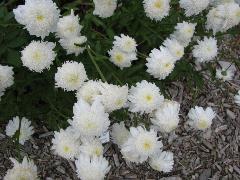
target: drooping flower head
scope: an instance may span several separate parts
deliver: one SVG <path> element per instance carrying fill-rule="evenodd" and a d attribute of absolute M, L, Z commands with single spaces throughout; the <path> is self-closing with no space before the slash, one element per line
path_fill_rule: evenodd
<path fill-rule="evenodd" d="M 174 58 L 176 61 L 181 59 L 184 54 L 184 46 L 180 44 L 177 40 L 172 38 L 170 38 L 166 39 L 163 43 L 163 44 L 168 50 Z"/>
<path fill-rule="evenodd" d="M 117 7 L 117 0 L 93 0 L 95 7 L 94 11 L 93 12 L 94 15 L 97 15 L 102 18 L 106 18 L 111 16 L 113 15 L 115 10 Z"/>
<path fill-rule="evenodd" d="M 13 85 L 14 81 L 14 76 L 13 78 L 14 73 L 13 71 L 13 67 L 0 65 L 0 92 L 4 93 L 2 92 L 6 90 L 5 89 Z"/>
<path fill-rule="evenodd" d="M 240 89 L 237 94 L 234 96 L 234 100 L 237 105 L 240 106 Z"/>
<path fill-rule="evenodd" d="M 29 45 L 25 47 L 23 51 L 21 52 L 22 56 L 21 58 L 23 65 L 24 66 L 28 68 L 32 71 L 34 71 L 40 73 L 45 69 L 49 69 L 54 60 L 56 56 L 56 54 L 53 49 L 55 48 L 55 44 L 51 42 L 36 41 L 32 41 Z"/>
<path fill-rule="evenodd" d="M 31 35 L 34 35 L 38 37 L 44 38 L 50 34 L 48 33 L 55 32 L 56 32 L 57 25 L 59 18 L 60 12 L 57 7 L 55 3 L 51 0 L 26 0 L 24 5 L 19 5 L 15 10 L 14 8 L 13 12 L 17 21 L 17 22 L 25 26 L 25 27 Z"/>
<path fill-rule="evenodd" d="M 130 134 L 129 130 L 127 130 L 123 121 L 119 122 L 121 123 L 116 123 L 112 125 L 112 128 L 111 135 L 113 143 L 117 144 L 119 148 L 120 147 L 121 148 L 122 146 L 127 140 Z"/>
<path fill-rule="evenodd" d="M 4 180 L 38 180 L 37 172 L 37 168 L 33 161 L 30 160 L 25 157 L 24 156 L 22 163 L 20 163 L 15 159 L 14 158 L 10 158 L 10 159 L 14 165 L 12 169 L 8 170 L 6 176 L 5 174 Z"/>

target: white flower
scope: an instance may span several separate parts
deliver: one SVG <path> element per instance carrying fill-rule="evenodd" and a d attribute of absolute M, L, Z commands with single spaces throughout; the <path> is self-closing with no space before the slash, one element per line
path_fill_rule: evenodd
<path fill-rule="evenodd" d="M 163 104 L 163 105 L 159 107 L 159 109 L 155 112 L 154 116 L 155 117 L 151 119 L 151 121 L 157 128 L 159 130 L 162 132 L 164 132 L 168 133 L 174 130 L 178 125 L 179 121 L 179 117 L 180 105 L 178 102 L 166 100 Z"/>
<path fill-rule="evenodd" d="M 170 1 L 168 0 L 144 0 L 143 3 L 145 12 L 148 17 L 153 20 L 159 21 L 163 19 L 165 17 L 169 15 L 170 5 Z"/>
<path fill-rule="evenodd" d="M 127 53 L 120 50 L 119 48 L 114 46 L 110 51 L 108 51 L 109 56 L 110 54 L 110 61 L 116 65 L 117 66 L 121 68 L 119 69 L 123 69 L 125 67 L 129 67 L 131 66 L 131 62 L 138 59 L 137 58 L 136 52 Z"/>
<path fill-rule="evenodd" d="M 149 163 L 149 164 L 153 169 L 162 172 L 160 171 L 167 173 L 167 172 L 171 172 L 173 168 L 174 163 L 173 154 L 172 152 L 164 151 L 159 153 L 158 153 L 150 158 Z"/>
<path fill-rule="evenodd" d="M 32 41 L 29 45 L 25 47 L 23 51 L 21 52 L 22 56 L 21 58 L 23 65 L 24 66 L 28 68 L 32 71 L 38 72 L 40 73 L 45 69 L 49 69 L 51 64 L 52 64 L 56 56 L 56 53 L 52 50 L 55 48 L 55 44 L 51 42 Z"/>
<path fill-rule="evenodd" d="M 0 91 L 0 102 L 1 100 L 2 95 L 3 96 L 5 92 L 4 91 Z"/>
<path fill-rule="evenodd" d="M 67 91 L 71 91 L 78 90 L 87 79 L 87 75 L 84 67 L 82 63 L 80 63 L 72 61 L 66 61 L 60 68 L 59 66 L 57 72 L 55 75 L 55 79 L 56 87 L 58 87 L 62 88 Z"/>
<path fill-rule="evenodd" d="M 80 35 L 80 30 L 81 32 L 82 27 L 79 23 L 79 17 L 74 15 L 74 11 L 72 10 L 71 9 L 71 14 L 63 17 L 59 19 L 59 20 L 57 24 L 57 36 L 60 38 L 72 38 L 76 37 Z"/>
<path fill-rule="evenodd" d="M 105 113 L 104 107 L 100 102 L 99 100 L 94 101 L 92 105 L 91 106 L 83 100 L 81 98 L 78 102 L 74 104 L 73 111 L 74 116 L 72 121 L 71 124 L 82 136 L 101 136 L 108 128 L 110 124 L 109 117 L 108 119 L 109 114 Z"/>
<path fill-rule="evenodd" d="M 216 69 L 216 78 L 220 79 L 224 81 L 231 81 L 233 79 L 234 73 L 231 69 L 226 69 L 222 68 L 224 69 Z"/>
<path fill-rule="evenodd" d="M 71 130 L 69 129 L 65 129 L 67 130 L 60 129 L 60 131 L 59 132 L 55 131 L 54 133 L 54 137 L 52 140 L 52 148 L 56 154 L 64 158 L 72 160 L 79 155 L 80 149 L 80 143 L 79 139 L 75 136 L 73 134 Z"/>
<path fill-rule="evenodd" d="M 148 59 L 147 57 L 147 62 L 146 64 L 147 68 L 147 72 L 156 78 L 160 79 L 161 80 L 166 78 L 173 70 L 175 66 L 175 59 L 172 55 L 167 48 L 161 47 L 161 49 L 153 49 L 149 55 Z"/>
<path fill-rule="evenodd" d="M 104 150 L 103 146 L 98 138 L 83 138 L 82 141 L 82 143 L 80 147 L 80 153 L 84 153 L 82 154 L 87 155 L 91 157 L 96 156 L 102 156 L 103 154 L 103 148 Z"/>
<path fill-rule="evenodd" d="M 98 15 L 100 17 L 105 18 L 109 17 L 113 15 L 115 10 L 117 7 L 117 0 L 93 0 L 95 7 L 94 11 L 93 12 L 94 15 Z"/>
<path fill-rule="evenodd" d="M 212 123 L 212 120 L 215 118 L 216 114 L 212 109 L 211 107 L 207 107 L 205 111 L 202 107 L 200 107 L 196 106 L 195 108 L 191 108 L 188 114 L 189 120 L 189 124 L 196 129 L 200 130 L 204 130 L 210 127 Z"/>
<path fill-rule="evenodd" d="M 100 81 L 96 81 L 90 80 L 83 84 L 83 85 L 78 91 L 76 95 L 78 100 L 81 99 L 82 99 L 88 103 L 91 104 L 97 99 L 95 98 L 101 94 L 100 87 L 102 82 Z"/>
<path fill-rule="evenodd" d="M 106 112 L 110 112 L 126 107 L 126 104 L 128 96 L 128 87 L 127 85 L 121 86 L 114 85 L 106 83 L 101 83 L 99 89 L 101 93 L 101 94 L 99 97 L 105 108 Z"/>
<path fill-rule="evenodd" d="M 115 41 L 113 42 L 114 46 L 127 53 L 136 52 L 137 43 L 136 43 L 135 39 L 132 38 L 126 35 L 122 34 L 119 36 L 114 36 Z"/>
<path fill-rule="evenodd" d="M 171 35 L 173 39 L 174 38 L 181 44 L 185 47 L 191 42 L 191 37 L 192 39 L 195 29 L 195 28 L 197 24 L 190 23 L 183 21 L 185 22 L 179 23 L 178 23 L 173 34 Z"/>
<path fill-rule="evenodd" d="M 13 85 L 14 81 L 14 76 L 13 67 L 0 65 L 0 91 L 3 96 L 3 91 L 7 88 Z"/>
<path fill-rule="evenodd" d="M 125 125 L 123 121 L 119 123 L 114 123 L 112 126 L 111 136 L 112 138 L 113 143 L 117 144 L 119 148 L 120 147 L 121 148 L 122 146 L 127 140 L 130 134 L 129 129 L 128 131 L 126 127 L 125 126 Z"/>
<path fill-rule="evenodd" d="M 10 159 L 14 165 L 14 167 L 12 169 L 8 170 L 4 178 L 4 180 L 38 180 L 37 172 L 37 168 L 33 161 L 32 160 L 28 160 L 27 157 L 24 157 L 22 163 L 20 163 L 15 159 L 14 158 L 10 158 Z"/>
<path fill-rule="evenodd" d="M 209 0 L 180 0 L 179 3 L 180 3 L 180 7 L 184 9 L 185 11 L 185 15 L 188 16 L 196 15 L 198 14 L 208 7 L 209 3 Z"/>
<path fill-rule="evenodd" d="M 225 3 L 232 3 L 235 2 L 235 0 L 210 0 L 210 4 L 214 6 L 216 6 L 221 4 L 225 4 Z M 237 1 L 237 0 L 236 0 Z"/>
<path fill-rule="evenodd" d="M 199 63 L 200 62 L 207 62 L 212 60 L 216 57 L 218 52 L 217 41 L 215 38 L 209 37 L 211 38 L 203 37 L 205 38 L 201 41 L 198 41 L 198 45 L 195 45 L 193 51 L 193 55 Z"/>
<path fill-rule="evenodd" d="M 50 32 L 56 32 L 57 24 L 57 23 L 59 19 L 60 12 L 57 7 L 55 3 L 51 0 L 26 0 L 24 5 L 19 5 L 15 10 L 14 8 L 13 12 L 17 21 L 17 22 L 25 26 L 25 27 L 31 35 L 36 35 L 37 37 L 41 37 L 42 39 L 47 36 L 48 36 Z"/>
<path fill-rule="evenodd" d="M 128 96 L 129 106 L 129 110 L 132 112 L 140 112 L 141 114 L 146 113 L 150 113 L 158 108 L 164 100 L 164 97 L 161 95 L 160 90 L 154 83 L 146 82 L 148 81 L 144 80 L 139 83 L 137 83 L 135 87 L 133 85 L 131 88 L 129 92 L 129 98 Z"/>
<path fill-rule="evenodd" d="M 90 157 L 86 155 L 83 155 L 81 154 L 78 159 L 75 162 L 77 170 L 76 170 L 78 177 L 82 180 L 104 180 L 105 175 L 109 172 L 110 168 L 108 161 L 104 158 L 103 157 L 99 157 L 93 156 L 95 157 Z"/>
<path fill-rule="evenodd" d="M 236 104 L 240 106 L 240 89 L 237 94 L 234 96 L 234 100 Z"/>
<path fill-rule="evenodd" d="M 34 133 L 33 128 L 30 121 L 24 117 L 23 117 L 21 121 L 21 126 L 19 134 L 19 143 L 23 145 L 24 145 L 25 141 L 29 140 L 32 134 Z M 14 120 L 9 120 L 9 121 L 6 127 L 6 135 L 10 137 L 13 137 L 18 130 L 20 125 L 20 120 L 18 116 L 17 116 L 12 119 Z"/>
<path fill-rule="evenodd" d="M 163 43 L 163 44 L 169 51 L 174 58 L 175 60 L 179 60 L 183 57 L 184 53 L 184 46 L 182 46 L 176 39 L 170 38 L 172 39 L 166 39 Z"/>
<path fill-rule="evenodd" d="M 161 141 L 158 140 L 157 133 L 152 129 L 149 131 L 139 126 L 138 128 L 132 127 L 130 129 L 130 133 L 131 133 L 128 139 L 122 146 L 121 153 L 122 151 L 123 157 L 127 160 L 129 160 L 137 163 L 141 163 L 147 160 L 149 156 L 151 156 L 160 151 L 163 145 Z M 130 159 L 128 158 L 129 156 L 127 155 L 130 155 Z"/>
<path fill-rule="evenodd" d="M 208 29 L 212 29 L 214 34 L 216 34 L 216 32 L 224 32 L 233 27 L 239 24 L 240 20 L 240 8 L 238 4 L 233 2 L 231 3 L 226 3 L 218 5 L 217 7 L 210 10 L 207 16 L 207 20 L 206 27 Z"/>
<path fill-rule="evenodd" d="M 60 39 L 59 42 L 63 48 L 67 51 L 67 54 L 75 54 L 75 56 L 77 56 L 82 53 L 86 49 L 85 44 L 87 40 L 88 39 L 84 36 L 75 36 L 77 37 L 72 37 Z"/>

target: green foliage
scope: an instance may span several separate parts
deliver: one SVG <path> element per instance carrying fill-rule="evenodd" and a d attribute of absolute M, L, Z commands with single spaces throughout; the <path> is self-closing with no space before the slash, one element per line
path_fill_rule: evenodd
<path fill-rule="evenodd" d="M 4 65 L 10 65 L 14 67 L 15 76 L 15 82 L 13 86 L 7 89 L 0 103 L 0 122 L 5 122 L 16 115 L 25 116 L 37 123 L 41 122 L 51 128 L 54 129 L 67 126 L 67 119 L 72 117 L 72 106 L 76 100 L 74 92 L 64 92 L 63 90 L 55 88 L 54 77 L 58 66 L 67 60 L 81 61 L 85 66 L 89 79 L 100 79 L 101 77 L 89 55 L 94 58 L 101 72 L 109 83 L 118 84 L 123 84 L 127 83 L 129 86 L 143 79 L 154 82 L 159 86 L 164 94 L 168 97 L 167 90 L 170 83 L 174 81 L 186 81 L 188 85 L 191 89 L 201 89 L 203 85 L 203 78 L 200 72 L 196 71 L 193 65 L 193 61 L 189 56 L 191 49 L 187 49 L 184 58 L 176 64 L 176 67 L 172 73 L 167 79 L 160 81 L 155 79 L 146 72 L 146 57 L 152 49 L 160 46 L 165 38 L 169 36 L 173 31 L 176 24 L 185 20 L 198 23 L 196 35 L 212 35 L 204 30 L 205 17 L 201 15 L 191 18 L 184 17 L 183 12 L 179 7 L 177 0 L 172 0 L 170 16 L 166 17 L 160 22 L 152 21 L 145 15 L 141 0 L 122 0 L 117 10 L 113 16 L 106 19 L 102 19 L 92 14 L 93 9 L 93 5 L 91 1 L 76 0 L 71 2 L 60 0 L 55 1 L 61 10 L 61 14 L 69 14 L 72 8 L 80 15 L 80 22 L 84 27 L 81 33 L 86 36 L 91 49 L 76 57 L 73 55 L 66 55 L 65 51 L 59 44 L 53 34 L 46 38 L 47 41 L 56 42 L 57 46 L 55 49 L 58 55 L 50 70 L 44 70 L 41 74 L 29 71 L 27 68 L 23 67 L 20 59 L 23 48 L 33 40 L 39 39 L 29 35 L 27 31 L 19 24 L 15 21 L 12 9 L 23 2 L 13 0 L 0 3 L 0 63 Z M 131 67 L 121 70 L 108 60 L 107 51 L 111 49 L 114 36 L 124 33 L 135 38 L 138 43 L 139 59 Z M 118 120 L 127 118 L 126 112 L 123 110 L 112 114 L 113 118 Z"/>

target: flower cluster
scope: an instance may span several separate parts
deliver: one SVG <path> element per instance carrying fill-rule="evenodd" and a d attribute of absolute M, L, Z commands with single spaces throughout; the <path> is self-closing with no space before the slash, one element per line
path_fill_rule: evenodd
<path fill-rule="evenodd" d="M 108 53 L 110 56 L 110 61 L 122 69 L 126 67 L 130 67 L 132 61 L 137 60 L 137 55 L 136 51 L 137 51 L 136 47 L 137 47 L 136 41 L 132 38 L 123 34 L 120 35 L 122 36 L 116 36 L 114 37 L 115 41 L 113 42 L 114 46 L 113 47 Z"/>

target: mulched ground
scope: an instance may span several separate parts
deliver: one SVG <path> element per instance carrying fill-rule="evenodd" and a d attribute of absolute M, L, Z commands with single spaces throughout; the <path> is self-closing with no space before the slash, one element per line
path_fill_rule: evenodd
<path fill-rule="evenodd" d="M 166 150 L 174 151 L 175 161 L 174 170 L 170 173 L 163 174 L 152 170 L 147 164 L 140 165 L 130 164 L 126 164 L 121 155 L 118 148 L 112 144 L 105 144 L 105 155 L 109 161 L 112 167 L 106 179 L 158 179 L 165 180 L 196 179 L 205 180 L 210 179 L 215 180 L 219 179 L 226 180 L 240 180 L 240 157 L 239 153 L 240 145 L 240 107 L 234 104 L 233 98 L 238 89 L 240 89 L 240 70 L 238 69 L 233 81 L 219 84 L 215 84 L 211 82 L 208 75 L 205 76 L 205 84 L 201 94 L 197 94 L 197 97 L 192 95 L 183 83 L 177 82 L 172 83 L 170 90 L 175 100 L 181 102 L 181 125 L 177 128 L 176 133 L 168 138 L 164 138 L 163 143 Z M 51 149 L 51 139 L 54 132 L 49 132 L 46 127 L 37 127 L 36 132 L 31 140 L 22 148 L 21 155 L 27 155 L 37 163 L 40 179 L 59 180 L 77 179 L 75 172 L 74 163 L 61 158 L 52 154 Z M 204 106 L 211 106 L 218 114 L 212 126 L 211 131 L 206 133 L 190 130 L 186 124 L 186 115 L 190 108 L 195 105 Z M 2 179 L 11 164 L 8 157 L 16 157 L 17 155 L 15 146 L 10 139 L 6 138 L 2 130 L 0 137 L 1 142 L 0 153 L 0 179 Z M 229 60 L 230 54 L 239 60 L 239 51 L 240 38 L 238 37 L 233 39 L 229 39 L 223 43 L 222 48 L 226 57 L 222 57 L 218 60 Z M 4 124 L 1 129 L 5 129 Z"/>

